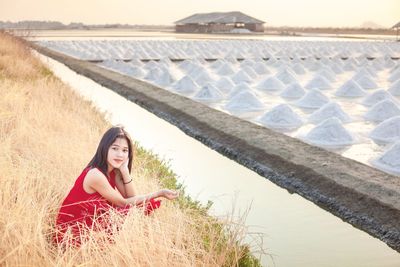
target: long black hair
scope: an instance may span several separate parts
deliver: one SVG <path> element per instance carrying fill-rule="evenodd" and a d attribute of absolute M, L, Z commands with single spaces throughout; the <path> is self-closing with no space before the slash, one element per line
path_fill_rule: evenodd
<path fill-rule="evenodd" d="M 96 167 L 100 169 L 108 177 L 107 171 L 108 167 L 107 162 L 107 157 L 110 146 L 114 143 L 117 138 L 123 138 L 127 141 L 128 145 L 128 155 L 129 161 L 128 166 L 129 172 L 131 172 L 133 155 L 133 148 L 131 139 L 129 135 L 122 126 L 114 126 L 107 130 L 104 134 L 99 144 L 96 152 L 94 156 L 87 166 L 92 168 Z"/>

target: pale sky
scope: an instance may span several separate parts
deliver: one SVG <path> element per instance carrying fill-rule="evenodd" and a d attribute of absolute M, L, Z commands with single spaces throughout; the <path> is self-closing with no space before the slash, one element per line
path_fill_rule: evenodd
<path fill-rule="evenodd" d="M 67 24 L 71 22 L 82 22 L 86 24 L 126 23 L 131 24 L 160 24 L 171 25 L 175 21 L 196 13 L 238 11 L 267 22 L 266 26 L 294 26 L 347 27 L 358 26 L 367 21 L 371 21 L 385 27 L 390 27 L 400 21 L 400 0 L 241 0 L 113 0 L 0 0 L 0 21 L 39 20 L 55 20 Z"/>

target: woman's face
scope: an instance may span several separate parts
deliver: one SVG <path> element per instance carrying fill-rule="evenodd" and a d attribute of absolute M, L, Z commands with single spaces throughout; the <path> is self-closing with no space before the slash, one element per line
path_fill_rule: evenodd
<path fill-rule="evenodd" d="M 109 169 L 110 170 L 114 168 L 120 168 L 123 163 L 128 159 L 129 154 L 129 150 L 127 140 L 124 138 L 117 138 L 114 142 L 110 147 L 108 151 L 107 158 L 107 162 Z"/>

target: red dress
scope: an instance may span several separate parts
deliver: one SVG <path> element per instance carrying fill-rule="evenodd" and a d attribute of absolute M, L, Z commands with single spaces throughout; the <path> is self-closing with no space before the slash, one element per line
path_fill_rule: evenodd
<path fill-rule="evenodd" d="M 70 229 L 74 239 L 74 243 L 79 245 L 81 241 L 80 238 L 80 231 L 88 227 L 89 229 L 93 227 L 95 221 L 98 222 L 98 219 L 101 219 L 101 215 L 108 211 L 112 207 L 122 214 L 126 214 L 131 206 L 129 205 L 125 207 L 117 207 L 108 201 L 97 192 L 90 194 L 83 189 L 83 182 L 88 172 L 92 168 L 88 167 L 80 174 L 71 190 L 63 202 L 59 211 L 56 222 L 56 231 L 54 239 L 58 244 L 62 241 L 67 230 Z M 160 200 L 151 199 L 147 204 L 144 211 L 146 215 L 149 215 L 152 211 L 160 206 Z M 111 186 L 116 190 L 115 175 L 114 169 L 110 174 L 110 179 L 108 179 Z"/>

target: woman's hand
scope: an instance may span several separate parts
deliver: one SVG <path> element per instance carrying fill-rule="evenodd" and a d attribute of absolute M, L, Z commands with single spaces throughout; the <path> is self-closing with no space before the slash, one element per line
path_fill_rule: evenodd
<path fill-rule="evenodd" d="M 128 175 L 129 175 L 129 167 L 128 169 L 129 158 L 127 158 L 121 165 L 119 168 L 120 171 L 123 176 Z"/>
<path fill-rule="evenodd" d="M 165 198 L 169 200 L 172 200 L 178 197 L 178 192 L 171 190 L 167 189 L 164 189 L 160 190 L 160 196 Z"/>

